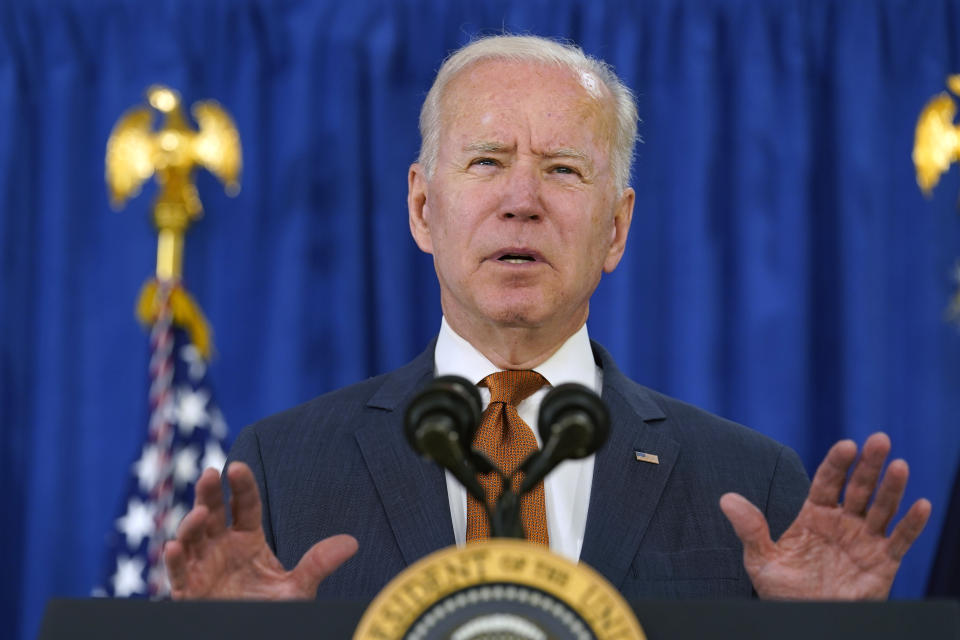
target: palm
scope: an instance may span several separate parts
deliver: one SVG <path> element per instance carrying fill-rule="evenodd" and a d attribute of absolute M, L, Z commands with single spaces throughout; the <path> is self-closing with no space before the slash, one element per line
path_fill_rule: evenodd
<path fill-rule="evenodd" d="M 317 543 L 291 572 L 285 569 L 267 545 L 260 522 L 261 508 L 259 496 L 252 474 L 246 465 L 231 465 L 229 476 L 233 498 L 233 525 L 227 528 L 219 476 L 214 472 L 205 472 L 197 484 L 197 498 L 194 508 L 181 523 L 176 540 L 169 542 L 164 552 L 174 599 L 313 599 L 318 583 L 355 552 L 357 543 L 351 536 L 335 536 Z"/>
<path fill-rule="evenodd" d="M 312 595 L 297 593 L 287 578 L 287 573 L 266 544 L 262 536 L 252 532 L 229 531 L 225 533 L 216 545 L 210 547 L 204 555 L 187 560 L 187 581 L 180 591 L 192 598 L 218 598 L 225 599 L 252 598 L 270 599 L 286 597 L 291 598 L 304 598 Z"/>
<path fill-rule="evenodd" d="M 776 543 L 771 540 L 766 522 L 759 510 L 738 494 L 727 494 L 721 500 L 721 506 L 744 545 L 744 564 L 758 594 L 765 598 L 796 599 L 881 599 L 887 596 L 903 555 L 922 530 L 929 516 L 930 506 L 926 499 L 916 502 L 888 537 L 886 531 L 899 505 L 908 477 L 907 464 L 901 460 L 892 462 L 878 488 L 877 483 L 890 447 L 889 439 L 884 434 L 875 434 L 864 444 L 864 450 L 847 484 L 842 505 L 838 501 L 848 470 L 856 456 L 856 445 L 849 441 L 839 443 L 832 448 L 815 475 L 809 495 L 796 519 Z M 876 496 L 867 508 L 876 487 Z"/>

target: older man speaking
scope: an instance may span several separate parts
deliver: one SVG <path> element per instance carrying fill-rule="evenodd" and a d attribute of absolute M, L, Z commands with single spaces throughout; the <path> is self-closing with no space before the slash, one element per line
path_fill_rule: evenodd
<path fill-rule="evenodd" d="M 616 269 L 625 249 L 636 197 L 628 183 L 638 117 L 633 97 L 608 66 L 571 46 L 535 37 L 500 36 L 476 40 L 446 59 L 425 101 L 420 118 L 422 145 L 419 160 L 409 168 L 408 212 L 416 245 L 434 257 L 444 315 L 436 342 L 406 367 L 318 398 L 244 429 L 234 446 L 227 469 L 232 520 L 228 522 L 218 474 L 209 469 L 197 483 L 197 500 L 165 554 L 174 597 L 371 599 L 402 568 L 438 548 L 488 537 L 481 506 L 449 477 L 408 450 L 402 431 L 403 410 L 413 395 L 435 375 L 460 374 L 478 385 L 486 408 L 476 444 L 508 467 L 536 447 L 536 412 L 548 387 L 576 381 L 598 391 L 611 412 L 611 438 L 595 456 L 564 464 L 522 502 L 522 519 L 528 537 L 598 569 L 627 597 L 669 597 L 886 598 L 901 559 L 928 521 L 930 503 L 918 500 L 887 535 L 907 482 L 907 463 L 898 459 L 882 470 L 891 445 L 884 434 L 871 435 L 858 458 L 856 444 L 843 440 L 830 450 L 810 484 L 795 452 L 757 433 L 635 384 L 620 373 L 608 352 L 589 340 L 586 326 L 590 299 L 602 275 Z"/>

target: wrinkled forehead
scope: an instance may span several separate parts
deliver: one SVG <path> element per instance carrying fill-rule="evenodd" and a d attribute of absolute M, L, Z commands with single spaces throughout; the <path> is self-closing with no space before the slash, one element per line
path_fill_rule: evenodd
<path fill-rule="evenodd" d="M 488 59 L 474 62 L 458 72 L 449 82 L 440 98 L 440 133 L 442 138 L 453 124 L 471 126 L 484 124 L 480 121 L 469 122 L 482 114 L 487 118 L 529 106 L 530 93 L 537 92 L 550 95 L 543 109 L 571 114 L 585 127 L 594 127 L 594 133 L 608 150 L 612 143 L 615 120 L 615 108 L 612 95 L 601 79 L 587 70 L 576 70 L 555 64 Z"/>

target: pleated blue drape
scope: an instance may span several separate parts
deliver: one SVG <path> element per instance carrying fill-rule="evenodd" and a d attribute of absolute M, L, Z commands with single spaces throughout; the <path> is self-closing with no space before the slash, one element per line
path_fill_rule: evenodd
<path fill-rule="evenodd" d="M 418 107 L 444 55 L 478 33 L 508 31 L 568 38 L 611 63 L 638 95 L 643 140 L 634 170 L 637 206 L 626 258 L 595 294 L 589 328 L 635 379 L 758 429 L 796 448 L 811 469 L 834 440 L 885 429 L 913 468 L 908 500 L 924 495 L 935 503 L 931 526 L 907 557 L 893 595 L 921 597 L 960 449 L 960 332 L 944 318 L 960 255 L 957 168 L 948 173 L 929 201 L 916 188 L 910 156 L 915 121 L 923 105 L 960 66 L 960 0 L 566 0 L 471 3 L 430 0 L 329 1 L 325 0 L 65 0 L 33 3 L 14 0 L 0 6 L 0 479 L 5 525 L 0 528 L 0 617 L 20 638 L 34 638 L 45 601 L 55 595 L 84 596 L 101 576 L 105 543 L 146 428 L 147 339 L 131 315 L 138 288 L 154 267 L 155 237 L 147 219 L 153 187 L 116 214 L 108 206 L 103 176 L 105 142 L 115 120 L 156 81 L 178 88 L 187 102 L 215 97 L 235 116 L 244 146 L 243 191 L 231 200 L 209 174 L 197 178 L 206 213 L 188 236 L 185 279 L 213 323 L 218 352 L 210 373 L 231 430 L 312 396 L 398 366 L 422 349 L 440 326 L 439 298 L 431 261 L 409 239 L 405 205 L 406 168 L 416 155 Z"/>

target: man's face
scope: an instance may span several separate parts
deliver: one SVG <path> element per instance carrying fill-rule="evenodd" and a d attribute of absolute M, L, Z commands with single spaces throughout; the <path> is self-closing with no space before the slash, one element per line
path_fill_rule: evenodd
<path fill-rule="evenodd" d="M 603 272 L 613 271 L 623 253 L 634 200 L 632 188 L 618 193 L 610 163 L 610 137 L 613 126 L 609 95 L 597 78 L 578 78 L 568 70 L 549 66 L 502 61 L 484 61 L 466 68 L 450 82 L 443 97 L 439 149 L 434 173 L 428 180 L 419 164 L 411 166 L 408 201 L 411 229 L 419 248 L 433 255 L 440 286 L 444 313 L 455 329 L 467 323 L 504 327 L 553 328 L 569 336 L 586 319 L 589 300 Z"/>

